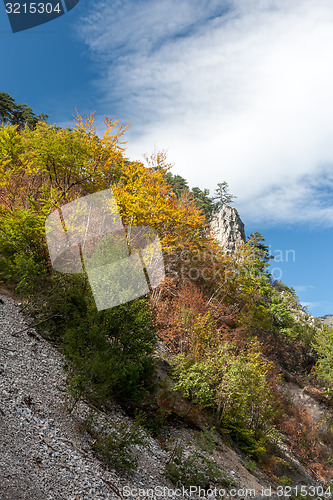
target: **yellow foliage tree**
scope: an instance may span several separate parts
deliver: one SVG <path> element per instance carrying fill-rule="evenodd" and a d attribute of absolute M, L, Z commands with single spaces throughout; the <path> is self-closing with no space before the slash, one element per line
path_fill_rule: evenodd
<path fill-rule="evenodd" d="M 17 208 L 35 211 L 43 210 L 46 215 L 54 209 L 79 197 L 112 187 L 115 195 L 124 227 L 140 225 L 150 226 L 158 232 L 163 249 L 169 256 L 185 249 L 191 252 L 213 244 L 204 233 L 205 217 L 197 207 L 191 195 L 185 194 L 179 198 L 174 195 L 165 179 L 165 173 L 170 169 L 164 152 L 147 159 L 148 167 L 137 161 L 130 161 L 126 158 L 123 137 L 127 127 L 120 125 L 118 121 L 105 119 L 105 130 L 102 136 L 98 136 L 93 114 L 84 118 L 78 114 L 75 127 L 65 129 L 39 122 L 34 130 L 25 129 L 19 132 L 9 124 L 0 128 L 0 151 L 1 205 L 2 210 L 13 210 Z M 201 262 L 195 265 L 205 265 Z"/>

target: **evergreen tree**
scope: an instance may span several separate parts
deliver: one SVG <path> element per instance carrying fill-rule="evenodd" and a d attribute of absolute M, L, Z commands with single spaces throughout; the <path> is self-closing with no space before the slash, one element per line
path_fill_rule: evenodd
<path fill-rule="evenodd" d="M 214 202 L 213 198 L 209 196 L 209 190 L 207 189 L 202 190 L 198 187 L 194 187 L 193 189 L 192 187 L 191 193 L 198 207 L 202 209 L 202 210 L 205 214 L 208 221 L 210 221 L 212 217 L 213 213 L 218 209 L 217 203 Z"/>
<path fill-rule="evenodd" d="M 17 125 L 19 130 L 26 126 L 30 129 L 34 129 L 39 121 L 46 121 L 49 115 L 43 114 L 35 115 L 30 107 L 25 104 L 16 104 L 14 99 L 6 92 L 0 92 L 0 121 L 3 123 L 9 123 L 13 125 Z"/>
<path fill-rule="evenodd" d="M 164 175 L 173 192 L 177 197 L 179 199 L 182 193 L 183 192 L 189 192 L 189 187 L 187 181 L 182 176 L 178 175 L 173 175 L 172 173 L 168 172 Z"/>
<path fill-rule="evenodd" d="M 229 193 L 229 187 L 228 182 L 224 181 L 216 185 L 218 186 L 215 190 L 215 195 L 212 199 L 217 200 L 217 206 L 219 210 L 225 205 L 231 204 L 236 197 L 236 196 Z"/>
<path fill-rule="evenodd" d="M 15 105 L 15 101 L 14 100 L 8 93 L 4 92 L 0 92 L 0 119 L 2 123 L 10 122 Z"/>
<path fill-rule="evenodd" d="M 207 221 L 210 221 L 214 212 L 218 209 L 218 205 L 213 198 L 209 196 L 209 189 L 204 189 L 202 190 L 198 187 L 193 187 L 190 191 L 187 181 L 182 176 L 178 175 L 174 175 L 168 171 L 165 175 L 166 180 L 170 186 L 173 193 L 178 197 L 179 199 L 182 193 L 187 193 L 191 195 L 194 199 L 198 208 L 200 208 L 206 217 Z"/>
<path fill-rule="evenodd" d="M 253 249 L 254 257 L 259 258 L 262 262 L 262 270 L 268 267 L 270 260 L 275 258 L 269 254 L 269 247 L 263 243 L 266 240 L 260 232 L 256 231 L 256 232 L 250 234 L 248 240 L 249 244 Z"/>

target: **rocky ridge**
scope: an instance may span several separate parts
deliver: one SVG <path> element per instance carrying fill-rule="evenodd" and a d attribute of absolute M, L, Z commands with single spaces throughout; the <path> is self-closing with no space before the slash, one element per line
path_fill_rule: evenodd
<path fill-rule="evenodd" d="M 324 323 L 328 325 L 329 326 L 333 327 L 333 315 L 329 314 L 326 315 L 320 318 L 323 322 Z"/>
<path fill-rule="evenodd" d="M 234 207 L 227 206 L 223 206 L 221 210 L 216 214 L 214 215 L 210 225 L 212 232 L 223 249 L 229 252 L 234 252 L 242 244 L 246 242 L 246 238 L 245 234 L 244 225 L 237 211 Z"/>

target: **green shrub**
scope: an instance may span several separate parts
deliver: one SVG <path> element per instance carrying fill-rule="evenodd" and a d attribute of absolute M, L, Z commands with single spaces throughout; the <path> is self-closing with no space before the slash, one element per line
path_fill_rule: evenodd
<path fill-rule="evenodd" d="M 210 428 L 205 428 L 196 438 L 196 443 L 201 450 L 211 453 L 216 449 L 217 441 L 215 435 L 216 430 L 214 426 Z"/>
<path fill-rule="evenodd" d="M 274 399 L 268 384 L 266 376 L 270 366 L 268 362 L 262 360 L 259 345 L 255 343 L 248 347 L 247 351 L 243 351 L 236 355 L 235 348 L 228 344 L 223 344 L 215 351 L 207 353 L 206 357 L 197 362 L 193 357 L 182 355 L 174 358 L 175 367 L 174 372 L 176 379 L 174 389 L 182 392 L 185 397 L 191 398 L 194 403 L 213 409 L 218 422 L 223 425 L 243 422 L 246 427 L 254 430 L 265 429 L 268 422 L 272 421 L 275 413 Z"/>
<path fill-rule="evenodd" d="M 256 460 L 259 460 L 264 457 L 267 451 L 266 444 L 267 446 L 267 436 L 264 434 L 254 430 L 244 426 L 243 422 L 235 423 L 237 422 L 229 422 L 222 430 L 230 435 L 233 440 L 241 450 L 245 452 L 248 456 Z"/>
<path fill-rule="evenodd" d="M 191 399 L 194 403 L 206 408 L 214 414 L 216 421 L 224 432 L 229 433 L 238 446 L 252 457 L 258 459 L 263 456 L 266 450 L 265 444 L 272 431 L 274 420 L 278 407 L 268 383 L 267 376 L 270 364 L 262 359 L 259 343 L 250 344 L 247 349 L 236 353 L 236 348 L 227 343 L 208 353 L 200 361 L 190 356 L 181 355 L 174 358 L 175 367 L 174 372 L 176 379 L 174 389 L 182 392 L 183 396 Z"/>
<path fill-rule="evenodd" d="M 318 328 L 316 334 L 315 338 L 313 342 L 313 346 L 319 357 L 316 369 L 316 373 L 318 377 L 326 386 L 326 392 L 331 399 L 333 395 L 333 328 L 325 324 L 320 328 Z"/>
<path fill-rule="evenodd" d="M 150 394 L 143 402 L 141 406 L 143 411 L 145 412 L 145 417 L 144 426 L 153 437 L 161 438 L 166 430 L 169 423 L 173 420 L 177 420 L 177 415 L 173 412 L 176 396 L 176 394 L 169 389 L 169 386 L 165 379 L 159 381 L 158 390 L 157 395 Z"/>
<path fill-rule="evenodd" d="M 66 356 L 70 390 L 75 399 L 83 395 L 96 404 L 102 404 L 113 397 L 123 400 L 129 399 L 140 400 L 150 388 L 154 366 L 152 356 L 156 343 L 156 338 L 152 322 L 152 317 L 145 296 L 119 306 L 101 311 L 97 310 L 86 278 L 83 274 L 71 275 L 60 273 L 54 273 L 40 297 L 35 296 L 35 307 L 41 319 L 51 317 L 43 326 L 43 331 L 48 328 L 50 338 L 57 342 Z"/>
<path fill-rule="evenodd" d="M 74 370 L 72 380 L 72 388 L 77 384 L 79 389 L 85 382 L 85 389 L 89 396 L 95 400 L 104 400 L 111 397 L 116 397 L 122 399 L 143 397 L 146 388 L 153 371 L 153 363 L 151 355 L 155 345 L 155 336 L 150 324 L 151 320 L 145 299 L 138 299 L 129 303 L 104 311 L 97 312 L 88 308 L 86 315 L 81 320 L 79 324 L 66 329 L 63 338 L 63 349 Z"/>
<path fill-rule="evenodd" d="M 248 458 L 247 457 L 244 461 L 244 467 L 252 474 L 253 474 L 257 467 L 257 466 L 256 462 Z"/>
<path fill-rule="evenodd" d="M 142 427 L 144 418 L 141 413 L 137 413 L 133 422 L 123 422 L 117 428 L 106 425 L 100 430 L 96 430 L 93 420 L 92 414 L 90 414 L 83 424 L 83 429 L 87 431 L 94 439 L 92 447 L 103 459 L 109 467 L 120 472 L 132 473 L 136 470 L 138 463 L 138 453 L 135 447 L 139 445 L 142 446 L 147 446 L 148 442 Z"/>
<path fill-rule="evenodd" d="M 174 375 L 177 381 L 174 386 L 174 390 L 182 392 L 183 396 L 192 400 L 196 404 L 206 407 L 214 406 L 214 388 L 213 379 L 216 370 L 212 364 L 206 361 L 195 361 L 191 356 L 179 355 L 172 360 L 175 362 Z"/>
<path fill-rule="evenodd" d="M 283 476 L 279 478 L 279 481 L 282 486 L 293 486 L 293 482 L 292 479 L 287 476 Z"/>
<path fill-rule="evenodd" d="M 165 468 L 166 474 L 170 481 L 176 486 L 183 486 L 187 488 L 193 485 L 203 488 L 207 488 L 211 484 L 229 485 L 216 463 L 208 459 L 197 450 L 187 456 L 186 457 L 182 448 L 178 447 L 174 452 L 171 462 L 167 464 Z"/>
<path fill-rule="evenodd" d="M 315 336 L 316 330 L 317 328 L 307 320 L 307 314 L 303 309 L 293 289 L 279 283 L 279 293 L 275 292 L 272 296 L 270 310 L 273 320 L 273 324 L 278 334 L 282 336 L 290 342 L 301 341 L 310 346 Z"/>
<path fill-rule="evenodd" d="M 1 257 L 0 262 L 0 272 L 1 280 L 5 282 L 13 283 L 18 291 L 27 295 L 31 293 L 36 286 L 36 279 L 48 271 L 47 261 L 48 257 L 45 243 L 43 239 L 44 233 L 44 223 L 48 212 L 45 208 L 41 208 L 39 212 L 31 209 L 21 208 L 14 211 L 6 210 L 0 208 L 0 253 Z"/>
<path fill-rule="evenodd" d="M 151 314 L 145 297 L 104 311 L 97 311 L 87 278 L 84 274 L 68 274 L 56 272 L 51 269 L 45 241 L 44 223 L 49 211 L 46 206 L 40 208 L 38 213 L 36 203 L 29 201 L 32 208 L 0 211 L 1 226 L 0 237 L 0 275 L 3 280 L 13 283 L 19 292 L 29 296 L 33 311 L 39 322 L 49 318 L 47 322 L 43 322 L 42 332 L 49 331 L 49 336 L 60 343 L 68 361 L 70 387 L 73 394 L 85 394 L 96 402 L 101 402 L 111 397 L 128 398 L 137 398 L 142 397 L 149 384 L 153 369 L 151 356 L 156 343 Z"/>

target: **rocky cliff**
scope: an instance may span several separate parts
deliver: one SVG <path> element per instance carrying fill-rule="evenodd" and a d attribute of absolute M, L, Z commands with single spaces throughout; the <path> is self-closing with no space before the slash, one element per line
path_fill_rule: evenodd
<path fill-rule="evenodd" d="M 328 325 L 332 327 L 333 327 L 333 316 L 332 314 L 328 314 L 326 315 L 321 317 L 321 320 Z"/>
<path fill-rule="evenodd" d="M 223 206 L 221 210 L 213 218 L 211 224 L 211 228 L 215 236 L 220 243 L 223 249 L 233 253 L 240 245 L 246 241 L 244 228 L 244 224 L 240 218 L 236 209 L 228 206 Z"/>

